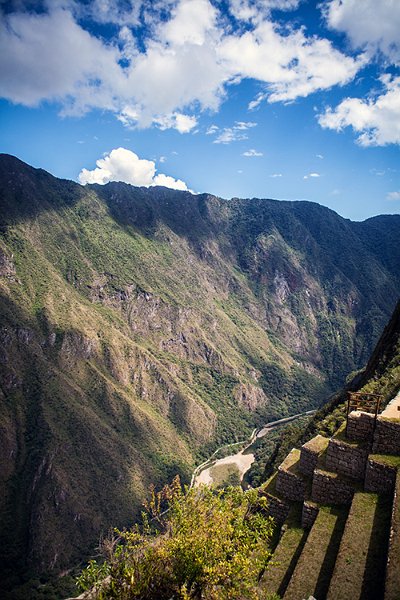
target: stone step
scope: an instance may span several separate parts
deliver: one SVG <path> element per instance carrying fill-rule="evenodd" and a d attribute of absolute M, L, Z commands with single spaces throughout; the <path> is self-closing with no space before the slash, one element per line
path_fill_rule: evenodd
<path fill-rule="evenodd" d="M 303 528 L 308 529 L 312 527 L 318 515 L 320 508 L 318 504 L 309 500 L 305 500 L 302 507 L 302 515 L 301 524 Z"/>
<path fill-rule="evenodd" d="M 397 471 L 400 466 L 400 457 L 380 454 L 370 454 L 368 458 L 364 484 L 365 491 L 380 493 L 393 493 L 395 485 Z"/>
<path fill-rule="evenodd" d="M 398 470 L 396 479 L 391 519 L 391 525 L 388 558 L 386 571 L 385 590 L 384 600 L 398 600 L 400 597 L 400 470 Z"/>
<path fill-rule="evenodd" d="M 344 528 L 347 514 L 346 508 L 321 507 L 314 524 L 311 529 L 283 598 L 287 600 L 299 600 L 312 597 L 322 600 L 326 596 L 337 553 Z"/>
<path fill-rule="evenodd" d="M 279 495 L 276 489 L 277 473 L 275 473 L 266 483 L 259 488 L 259 494 L 264 496 L 268 499 L 268 504 L 266 510 L 267 514 L 273 518 L 276 522 L 279 525 L 283 524 L 288 517 L 291 506 L 289 501 Z"/>
<path fill-rule="evenodd" d="M 306 476 L 301 472 L 299 467 L 300 463 L 300 452 L 297 448 L 292 450 L 278 468 L 278 473 L 276 483 L 276 490 L 280 496 L 292 501 L 303 501 L 306 495 L 308 480 Z"/>
<path fill-rule="evenodd" d="M 392 501 L 390 495 L 379 495 L 372 493 L 356 492 L 354 496 L 342 538 L 334 570 L 326 600 L 379 600 L 383 598 L 385 565 L 390 523 L 390 517 Z"/>
<path fill-rule="evenodd" d="M 323 469 L 315 469 L 312 482 L 311 499 L 314 502 L 321 504 L 348 505 L 351 504 L 355 489 L 355 485 L 354 481 L 340 474 Z"/>
<path fill-rule="evenodd" d="M 326 450 L 329 442 L 329 439 L 321 435 L 317 435 L 301 447 L 299 468 L 302 473 L 307 476 L 312 476 L 314 470 L 317 466 L 320 458 Z"/>
<path fill-rule="evenodd" d="M 382 416 L 378 416 L 375 430 L 372 452 L 375 453 L 400 456 L 400 419 L 387 418 Z"/>
<path fill-rule="evenodd" d="M 291 507 L 289 516 L 282 529 L 282 533 L 281 537 L 268 566 L 260 582 L 259 588 L 260 592 L 260 597 L 263 598 L 269 595 L 277 594 L 282 597 L 286 589 L 288 583 L 291 577 L 299 556 L 304 546 L 308 533 L 301 526 L 301 507 L 298 503 Z"/>
<path fill-rule="evenodd" d="M 364 480 L 367 461 L 370 448 L 370 441 L 357 440 L 357 441 L 349 439 L 346 435 L 345 430 L 345 424 L 342 426 L 329 441 L 326 454 L 326 466 L 327 470 L 339 473 L 347 477 L 357 480 Z"/>

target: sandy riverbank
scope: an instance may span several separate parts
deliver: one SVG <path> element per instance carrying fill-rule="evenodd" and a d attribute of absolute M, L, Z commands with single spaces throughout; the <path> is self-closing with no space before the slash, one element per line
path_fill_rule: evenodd
<path fill-rule="evenodd" d="M 209 485 L 213 483 L 213 479 L 211 473 L 212 469 L 224 465 L 235 465 L 239 471 L 240 479 L 241 481 L 244 475 L 250 468 L 255 459 L 254 453 L 246 454 L 242 451 L 234 455 L 232 455 L 218 460 L 211 466 L 205 469 L 196 477 L 194 485 L 197 486 L 201 484 Z"/>

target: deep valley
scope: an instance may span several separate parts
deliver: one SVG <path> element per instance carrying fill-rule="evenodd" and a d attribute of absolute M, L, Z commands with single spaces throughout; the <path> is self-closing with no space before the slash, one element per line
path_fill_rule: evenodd
<path fill-rule="evenodd" d="M 140 188 L 121 183 L 81 186 L 33 168 L 8 155 L 0 155 L 0 314 L 0 451 L 0 541 L 3 581 L 10 588 L 32 573 L 60 572 L 89 556 L 108 527 L 131 525 L 151 484 L 162 485 L 178 473 L 188 483 L 193 468 L 220 445 L 248 437 L 252 430 L 270 420 L 319 407 L 343 384 L 350 373 L 364 367 L 395 306 L 400 290 L 400 215 L 381 216 L 354 223 L 315 203 L 252 199 L 221 199 L 208 194 L 194 195 L 160 187 Z"/>

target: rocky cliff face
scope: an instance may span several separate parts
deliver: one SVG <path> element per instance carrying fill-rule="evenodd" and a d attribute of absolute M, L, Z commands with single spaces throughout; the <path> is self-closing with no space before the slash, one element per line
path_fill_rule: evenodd
<path fill-rule="evenodd" d="M 387 250 L 400 232 L 399 215 L 355 224 L 316 204 L 263 200 L 224 200 L 208 195 L 195 195 L 159 188 L 147 189 L 118 184 L 85 187 L 62 181 L 4 154 L 0 159 L 0 209 L 2 214 L 0 248 L 0 447 L 3 459 L 0 468 L 1 547 L 7 576 L 30 565 L 39 570 L 64 568 L 87 553 L 110 525 L 125 525 L 133 519 L 150 483 L 161 483 L 177 472 L 187 479 L 195 462 L 221 441 L 235 441 L 269 418 L 317 406 L 348 372 L 364 364 L 394 305 L 400 288 L 398 269 Z"/>

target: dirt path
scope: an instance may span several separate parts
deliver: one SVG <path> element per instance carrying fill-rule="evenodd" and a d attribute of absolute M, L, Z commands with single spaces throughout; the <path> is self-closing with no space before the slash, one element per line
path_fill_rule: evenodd
<path fill-rule="evenodd" d="M 400 391 L 399 391 L 396 396 L 392 399 L 384 410 L 381 414 L 384 417 L 400 419 Z"/>

